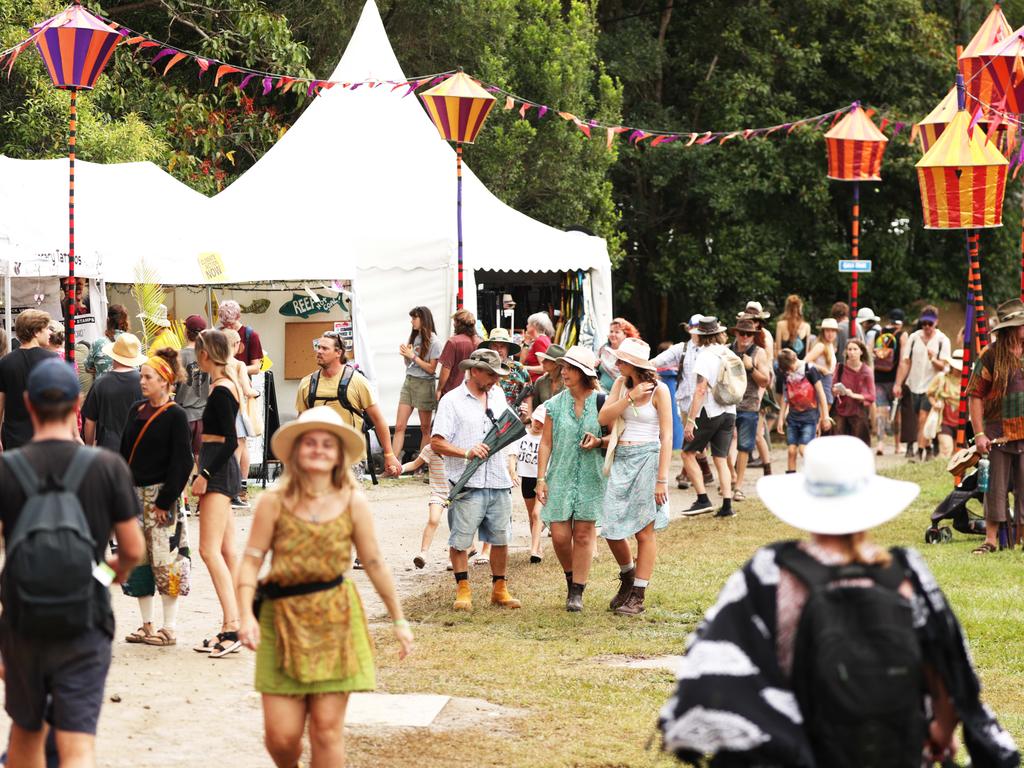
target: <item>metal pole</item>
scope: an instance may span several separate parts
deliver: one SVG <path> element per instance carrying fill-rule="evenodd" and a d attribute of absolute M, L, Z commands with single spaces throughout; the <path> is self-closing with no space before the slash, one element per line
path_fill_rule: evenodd
<path fill-rule="evenodd" d="M 461 143 L 457 143 L 456 147 L 457 165 L 457 232 L 458 254 L 457 297 L 457 309 L 461 310 L 464 306 L 464 271 L 463 248 L 462 215 L 462 156 L 463 148 Z"/>
<path fill-rule="evenodd" d="M 75 260 L 75 167 L 77 136 L 77 89 L 73 87 L 70 91 L 70 116 L 68 145 L 69 165 L 69 233 L 68 276 L 66 290 L 67 311 L 66 315 L 65 360 L 74 367 L 76 296 Z"/>
<path fill-rule="evenodd" d="M 854 261 L 859 259 L 860 219 L 859 200 L 859 181 L 854 181 L 853 186 L 852 233 L 851 255 Z M 857 328 L 856 318 L 858 310 L 858 273 L 855 269 L 852 275 L 850 328 L 850 338 L 857 338 Z"/>

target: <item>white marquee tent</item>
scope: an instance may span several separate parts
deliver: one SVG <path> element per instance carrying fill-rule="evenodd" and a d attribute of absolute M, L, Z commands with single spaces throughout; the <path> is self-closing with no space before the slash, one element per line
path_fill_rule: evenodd
<path fill-rule="evenodd" d="M 157 269 L 164 285 L 201 285 L 197 254 L 213 251 L 222 255 L 229 284 L 307 281 L 314 290 L 341 278 L 353 280 L 357 312 L 357 356 L 374 378 L 390 418 L 405 372 L 397 347 L 408 338 L 408 310 L 415 305 L 429 306 L 442 326 L 455 301 L 456 249 L 455 151 L 438 134 L 415 96 L 383 86 L 324 90 L 275 146 L 227 190 L 208 200 L 149 163 L 98 166 L 80 162 L 76 187 L 77 249 L 108 283 L 132 282 L 140 256 Z M 467 308 L 475 310 L 474 269 L 522 272 L 584 270 L 595 326 L 604 330 L 611 318 L 611 274 L 604 239 L 557 230 L 517 212 L 494 197 L 468 168 L 464 168 L 463 210 Z M 6 235 L 15 258 L 66 250 L 66 161 L 18 161 L 0 158 L 0 248 Z M 359 23 L 331 80 L 405 80 L 373 0 L 367 0 Z M 285 385 L 282 404 L 287 412 L 292 387 Z M 253 317 L 257 329 L 274 316 Z"/>

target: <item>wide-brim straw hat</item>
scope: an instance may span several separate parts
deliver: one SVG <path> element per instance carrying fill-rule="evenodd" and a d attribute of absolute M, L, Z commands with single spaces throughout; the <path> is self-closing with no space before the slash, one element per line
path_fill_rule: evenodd
<path fill-rule="evenodd" d="M 996 314 L 997 319 L 996 323 L 992 325 L 991 330 L 995 331 L 1004 328 L 1024 325 L 1024 303 L 1019 299 L 1011 299 L 1002 303 L 997 307 Z"/>
<path fill-rule="evenodd" d="M 656 367 L 650 360 L 650 346 L 641 339 L 633 338 L 625 338 L 617 349 L 612 350 L 613 354 L 619 361 L 624 362 L 637 368 L 656 372 Z"/>
<path fill-rule="evenodd" d="M 490 348 L 495 343 L 502 343 L 508 346 L 510 356 L 516 355 L 521 351 L 522 347 L 512 339 L 507 329 L 501 327 L 497 327 L 491 331 L 487 340 L 480 343 L 479 347 L 486 348 Z"/>
<path fill-rule="evenodd" d="M 131 367 L 139 367 L 147 361 L 148 357 L 142 351 L 142 345 L 138 337 L 131 333 L 123 332 L 112 342 L 107 342 L 102 348 L 103 354 L 124 365 Z"/>
<path fill-rule="evenodd" d="M 539 352 L 536 356 L 540 362 L 545 360 L 555 362 L 566 354 L 566 350 L 563 346 L 556 344 L 552 344 L 543 352 Z"/>
<path fill-rule="evenodd" d="M 568 349 L 565 355 L 556 361 L 561 365 L 570 365 L 581 371 L 586 375 L 592 378 L 597 377 L 597 359 L 594 353 L 588 348 L 577 345 Z"/>
<path fill-rule="evenodd" d="M 170 322 L 168 318 L 168 310 L 166 305 L 159 305 L 155 313 L 142 312 L 137 315 L 138 318 L 148 321 L 160 327 L 170 327 Z"/>
<path fill-rule="evenodd" d="M 768 312 L 765 312 L 761 303 L 756 301 L 752 301 L 747 303 L 744 311 L 737 314 L 737 319 L 748 316 L 763 320 L 769 319 L 772 315 Z"/>
<path fill-rule="evenodd" d="M 353 459 L 361 456 L 365 448 L 363 436 L 359 431 L 345 423 L 337 412 L 329 406 L 318 406 L 302 412 L 297 419 L 282 426 L 274 433 L 271 443 L 274 455 L 285 464 L 290 460 L 295 441 L 304 434 L 311 431 L 326 431 L 338 437 L 341 441 L 345 465 L 353 463 Z"/>
<path fill-rule="evenodd" d="M 820 330 L 827 330 L 829 329 L 839 331 L 839 326 L 838 321 L 834 318 L 829 317 L 822 320 L 819 326 Z"/>
<path fill-rule="evenodd" d="M 477 348 L 467 359 L 463 360 L 459 363 L 460 370 L 467 371 L 473 368 L 477 368 L 490 371 L 500 376 L 506 376 L 510 374 L 511 369 L 503 365 L 503 361 L 495 350 L 484 348 Z"/>
<path fill-rule="evenodd" d="M 858 312 L 855 320 L 858 324 L 866 321 L 879 322 L 881 318 L 875 314 L 871 308 L 867 307 L 863 307 Z"/>
<path fill-rule="evenodd" d="M 691 327 L 691 334 L 696 335 L 713 335 L 726 332 L 727 328 L 721 325 L 716 316 L 702 316 L 699 321 L 696 327 Z"/>
<path fill-rule="evenodd" d="M 758 479 L 757 493 L 768 509 L 784 523 L 811 533 L 826 535 L 844 535 L 870 530 L 898 516 L 919 495 L 920 487 L 914 483 L 889 479 L 876 474 L 873 451 L 859 439 L 849 436 L 829 436 L 815 439 L 806 447 L 804 472 L 782 475 L 770 475 Z"/>

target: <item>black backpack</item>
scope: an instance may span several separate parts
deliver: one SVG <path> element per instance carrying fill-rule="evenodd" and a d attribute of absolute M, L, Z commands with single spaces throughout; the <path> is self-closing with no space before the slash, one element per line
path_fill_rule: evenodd
<path fill-rule="evenodd" d="M 913 624 L 911 606 L 897 591 L 906 576 L 897 552 L 890 566 L 826 566 L 791 542 L 779 550 L 778 563 L 806 584 L 809 594 L 797 628 L 793 659 L 792 684 L 817 764 L 831 768 L 920 768 L 926 727 L 923 709 L 924 683 L 922 651 Z M 835 585 L 840 580 L 869 578 L 875 583 L 865 587 Z"/>
<path fill-rule="evenodd" d="M 94 626 L 98 583 L 92 573 L 95 566 L 95 543 L 76 492 L 100 449 L 79 447 L 61 480 L 40 478 L 22 452 L 16 450 L 2 454 L 2 460 L 23 488 L 26 499 L 17 522 L 7 539 L 6 562 L 2 575 L 5 613 L 14 631 L 26 637 L 44 639 L 62 639 L 75 636 Z"/>
<path fill-rule="evenodd" d="M 346 364 L 343 369 L 336 396 L 326 398 L 317 396 L 321 371 L 319 369 L 312 374 L 306 399 L 306 404 L 308 408 L 314 407 L 318 399 L 324 403 L 336 401 L 346 410 L 362 419 L 362 430 L 366 435 L 373 428 L 373 424 L 365 410 L 359 410 L 353 406 L 347 396 L 347 392 L 350 381 L 358 372 L 354 367 Z"/>

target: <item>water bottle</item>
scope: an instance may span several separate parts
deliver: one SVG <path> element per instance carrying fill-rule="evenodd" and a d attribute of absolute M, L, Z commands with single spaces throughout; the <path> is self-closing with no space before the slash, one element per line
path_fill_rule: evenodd
<path fill-rule="evenodd" d="M 978 463 L 978 477 L 977 490 L 983 492 L 987 492 L 989 488 L 989 472 L 990 462 L 988 458 L 981 458 Z"/>

